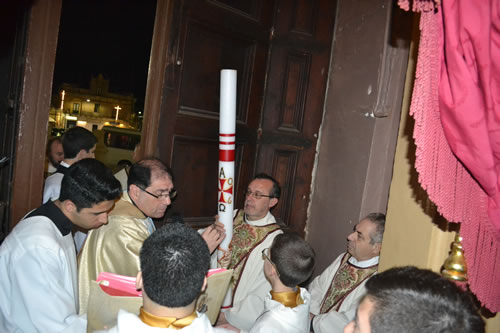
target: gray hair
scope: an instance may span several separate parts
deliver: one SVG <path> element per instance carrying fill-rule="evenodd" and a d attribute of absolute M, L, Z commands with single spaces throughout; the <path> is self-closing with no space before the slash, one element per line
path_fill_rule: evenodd
<path fill-rule="evenodd" d="M 382 241 L 385 228 L 385 224 L 386 218 L 385 214 L 379 213 L 371 213 L 366 216 L 363 220 L 366 219 L 370 221 L 376 225 L 375 233 L 374 231 L 370 236 L 370 244 L 381 243 Z"/>

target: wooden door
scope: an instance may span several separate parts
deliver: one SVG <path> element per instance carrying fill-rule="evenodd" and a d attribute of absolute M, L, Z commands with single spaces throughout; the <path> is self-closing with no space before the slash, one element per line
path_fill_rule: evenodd
<path fill-rule="evenodd" d="M 268 71 L 268 81 L 265 94 L 263 116 L 258 138 L 257 168 L 273 175 L 282 185 L 282 196 L 273 213 L 293 230 L 303 235 L 306 221 L 312 174 L 320 125 L 322 119 L 334 22 L 336 1 L 328 0 L 300 0 L 294 1 L 280 0 L 277 5 L 271 47 L 271 53 Z"/>
<path fill-rule="evenodd" d="M 211 1 L 192 0 L 175 2 L 172 12 L 172 29 L 169 37 L 168 60 L 164 82 L 164 97 L 161 109 L 158 140 L 160 158 L 170 164 L 174 172 L 178 195 L 166 216 L 181 213 L 189 223 L 196 225 L 202 225 L 212 220 L 217 211 L 218 127 L 220 70 L 226 68 L 237 70 L 237 139 L 235 162 L 235 202 L 241 204 L 246 183 L 254 171 L 256 148 L 256 135 L 260 119 L 269 46 L 269 34 L 271 30 L 274 2 L 268 0 L 234 1 L 227 0 Z"/>
<path fill-rule="evenodd" d="M 182 214 L 187 222 L 200 227 L 213 219 L 217 205 L 218 129 L 219 103 L 219 71 L 225 67 L 238 70 L 235 187 L 235 207 L 242 208 L 244 193 L 249 181 L 256 172 L 267 172 L 279 180 L 283 186 L 282 199 L 273 213 L 294 230 L 303 233 L 317 136 L 322 114 L 334 13 L 334 3 L 328 0 L 271 1 L 267 0 L 238 1 L 230 0 L 187 0 L 175 1 L 171 13 L 171 29 L 168 36 L 167 59 L 158 132 L 158 149 L 160 158 L 170 164 L 174 172 L 178 196 L 167 213 L 167 217 L 177 213 Z"/>

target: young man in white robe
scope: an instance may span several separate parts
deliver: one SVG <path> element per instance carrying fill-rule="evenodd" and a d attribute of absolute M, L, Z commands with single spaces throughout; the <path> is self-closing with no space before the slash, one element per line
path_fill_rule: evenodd
<path fill-rule="evenodd" d="M 84 159 L 72 165 L 68 170 L 62 181 L 60 196 L 57 201 L 49 201 L 31 212 L 17 224 L 0 246 L 0 332 L 86 332 L 87 321 L 85 316 L 78 316 L 78 291 L 76 257 L 75 248 L 71 231 L 74 225 L 87 229 L 96 228 L 107 223 L 107 215 L 121 194 L 120 185 L 109 169 L 100 162 L 93 159 Z"/>
<path fill-rule="evenodd" d="M 262 259 L 264 263 L 264 274 L 272 286 L 272 290 L 268 292 L 264 300 L 264 312 L 257 318 L 249 333 L 305 333 L 309 332 L 309 319 L 310 295 L 306 289 L 298 286 L 309 278 L 314 270 L 315 256 L 314 251 L 308 243 L 295 233 L 284 233 L 276 236 L 271 247 L 262 251 Z M 233 326 L 225 325 L 224 327 L 237 331 Z M 241 330 L 242 333 L 247 331 Z"/>
<path fill-rule="evenodd" d="M 108 331 L 116 333 L 141 332 L 200 332 L 230 332 L 224 329 L 212 327 L 208 317 L 204 314 L 195 311 L 196 300 L 201 291 L 205 289 L 207 281 L 206 276 L 210 262 L 210 254 L 207 244 L 199 234 L 191 228 L 179 223 L 173 223 L 165 226 L 155 231 L 144 241 L 140 254 L 140 264 L 141 270 L 137 276 L 137 288 L 142 290 L 143 304 L 139 315 L 120 310 L 117 321 L 117 325 Z"/>

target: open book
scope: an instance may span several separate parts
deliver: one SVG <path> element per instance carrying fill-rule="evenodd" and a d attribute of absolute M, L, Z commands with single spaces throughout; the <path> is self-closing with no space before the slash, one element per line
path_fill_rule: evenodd
<path fill-rule="evenodd" d="M 138 314 L 142 305 L 142 292 L 135 289 L 135 277 L 131 277 L 103 272 L 98 276 L 97 281 L 92 281 L 90 291 L 87 314 L 88 318 L 87 332 L 92 332 L 99 330 L 108 329 L 116 325 L 117 316 L 120 308 L 132 313 Z M 218 315 L 232 276 L 232 270 L 218 269 L 212 269 L 207 274 L 207 288 L 200 296 L 197 301 L 196 310 L 199 312 L 205 312 L 212 324 L 215 324 Z"/>

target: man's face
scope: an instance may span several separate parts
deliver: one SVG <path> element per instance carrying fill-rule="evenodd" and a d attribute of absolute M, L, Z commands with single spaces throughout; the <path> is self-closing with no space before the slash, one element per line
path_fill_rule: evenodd
<path fill-rule="evenodd" d="M 364 298 L 358 307 L 355 319 L 348 324 L 344 329 L 344 333 L 371 333 L 370 318 L 372 313 L 374 309 L 374 304 L 368 297 L 364 297 Z"/>
<path fill-rule="evenodd" d="M 62 143 L 58 141 L 53 141 L 51 144 L 49 155 L 49 159 L 53 166 L 58 166 L 60 162 L 64 159 L 64 154 L 63 150 Z"/>
<path fill-rule="evenodd" d="M 92 229 L 97 228 L 105 224 L 107 224 L 109 211 L 113 208 L 114 204 L 114 200 L 109 200 L 98 203 L 89 208 L 83 208 L 78 212 L 75 207 L 72 211 L 70 215 L 70 220 L 76 225 L 85 229 Z"/>
<path fill-rule="evenodd" d="M 245 199 L 244 210 L 247 219 L 251 221 L 258 220 L 264 218 L 268 212 L 273 206 L 277 204 L 278 200 L 276 198 L 262 197 L 258 198 L 254 195 L 260 195 L 258 194 L 269 196 L 272 189 L 273 185 L 272 181 L 267 179 L 254 179 L 249 185 L 247 189 L 247 194 Z"/>
<path fill-rule="evenodd" d="M 143 213 L 152 218 L 159 218 L 163 217 L 167 208 L 171 204 L 171 200 L 168 194 L 173 190 L 174 187 L 169 175 L 164 175 L 153 179 L 150 185 L 145 190 L 159 197 L 157 198 L 134 185 L 131 185 L 131 194 L 136 205 Z"/>
<path fill-rule="evenodd" d="M 371 244 L 371 234 L 376 231 L 376 225 L 368 219 L 365 219 L 358 223 L 355 227 L 353 232 L 347 236 L 348 242 L 347 251 L 355 258 L 359 261 L 367 260 L 372 258 L 378 255 L 380 250 L 380 243 Z"/>

